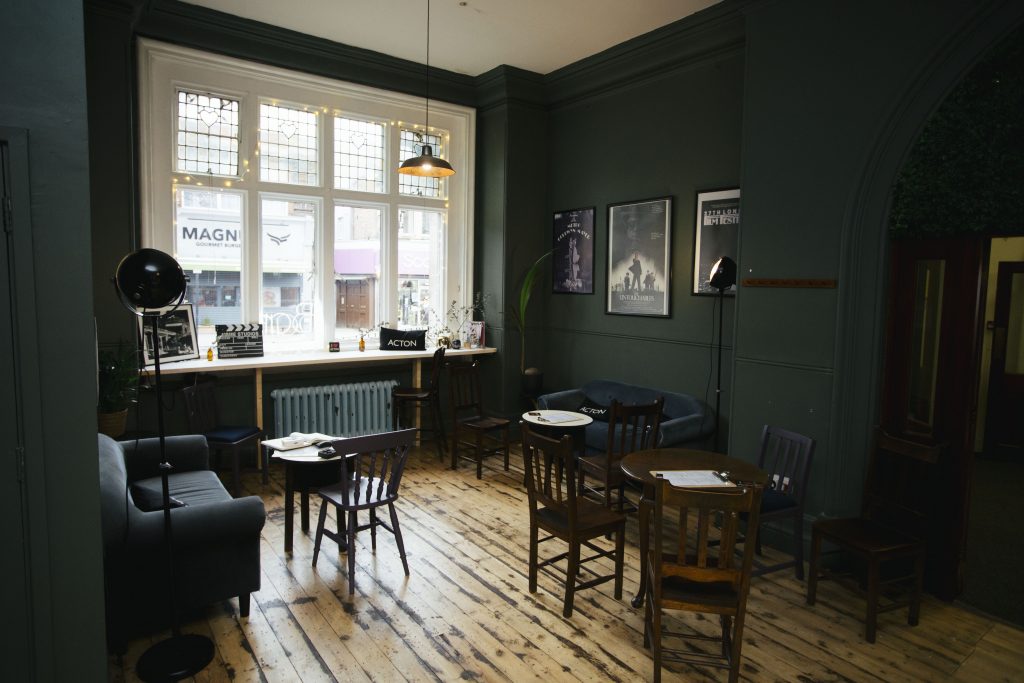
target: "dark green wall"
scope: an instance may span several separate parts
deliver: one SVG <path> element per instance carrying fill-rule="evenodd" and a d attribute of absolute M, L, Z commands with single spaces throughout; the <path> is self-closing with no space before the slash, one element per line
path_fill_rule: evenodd
<path fill-rule="evenodd" d="M 29 207 L 16 207 L 16 214 L 31 210 L 31 224 L 16 224 L 14 230 L 31 230 L 32 252 L 18 254 L 17 270 L 31 269 L 35 275 L 34 292 L 18 292 L 35 298 L 39 348 L 20 349 L 22 381 L 40 401 L 18 405 L 20 427 L 41 424 L 41 447 L 26 450 L 25 512 L 26 547 L 5 547 L 3 552 L 24 554 L 34 622 L 34 651 L 13 653 L 4 649 L 4 657 L 17 677 L 21 662 L 32 659 L 34 681 L 104 680 L 107 674 L 104 653 L 104 619 L 95 406 L 96 386 L 91 272 L 88 257 L 90 243 L 88 158 L 82 9 L 79 3 L 46 0 L 5 4 L 0 30 L 0 126 L 27 129 L 30 178 L 15 176 L 15 186 L 28 179 Z M 20 429 L 18 434 L 3 434 L 5 477 L 13 477 L 13 446 L 26 440 Z M 14 411 L 12 387 L 4 387 L 4 411 Z M 24 628 L 12 613 L 11 630 Z M 7 279 L 9 263 L 2 264 Z M 11 576 L 10 586 L 20 584 Z"/>
<path fill-rule="evenodd" d="M 600 56 L 601 70 L 586 61 L 550 75 L 549 94 L 557 99 L 549 114 L 549 211 L 542 224 L 546 248 L 551 248 L 553 211 L 595 206 L 595 295 L 552 295 L 549 271 L 541 284 L 546 312 L 543 336 L 543 365 L 548 389 L 576 388 L 589 379 L 606 378 L 695 395 L 715 404 L 715 379 L 711 371 L 717 357 L 712 335 L 717 336 L 717 298 L 691 295 L 696 192 L 739 186 L 744 82 L 743 27 L 736 15 L 720 12 L 702 16 L 700 37 L 696 41 L 693 30 L 660 31 L 629 44 L 629 49 Z M 672 195 L 672 241 L 671 318 L 606 315 L 608 241 L 607 204 Z M 724 308 L 723 386 L 728 387 L 732 350 L 733 299 L 727 296 Z M 629 62 L 646 51 L 656 68 Z M 727 424 L 727 393 L 723 399 L 723 425 Z M 562 97 L 563 89 L 573 92 L 571 97 Z"/>

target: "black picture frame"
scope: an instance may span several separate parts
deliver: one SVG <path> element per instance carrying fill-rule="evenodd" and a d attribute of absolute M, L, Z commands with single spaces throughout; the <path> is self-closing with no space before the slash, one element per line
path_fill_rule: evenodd
<path fill-rule="evenodd" d="M 712 288 L 708 282 L 712 267 L 723 255 L 737 261 L 739 231 L 741 215 L 740 208 L 740 188 L 735 188 L 722 189 L 698 192 L 696 196 L 696 215 L 695 219 L 693 280 L 690 293 L 694 295 L 718 296 L 719 290 Z M 726 296 L 735 296 L 737 286 L 733 285 L 723 291 Z"/>
<path fill-rule="evenodd" d="M 595 206 L 554 212 L 553 217 L 552 258 L 552 292 L 558 294 L 594 294 L 594 248 Z"/>
<path fill-rule="evenodd" d="M 155 360 L 152 330 L 151 314 L 156 314 L 161 316 L 158 322 L 158 335 L 160 339 L 160 363 L 195 359 L 199 358 L 199 348 L 193 306 L 189 303 L 183 303 L 176 307 L 167 307 L 147 311 L 147 315 L 138 318 L 139 331 L 146 366 L 154 364 Z"/>
<path fill-rule="evenodd" d="M 606 314 L 657 317 L 670 317 L 671 305 L 671 243 L 673 198 L 669 196 L 608 205 L 608 252 Z"/>

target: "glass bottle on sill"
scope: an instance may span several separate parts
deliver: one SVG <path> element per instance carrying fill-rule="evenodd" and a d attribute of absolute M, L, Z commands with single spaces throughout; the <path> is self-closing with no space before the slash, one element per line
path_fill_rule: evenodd
<path fill-rule="evenodd" d="M 366 348 L 365 338 L 362 336 L 360 336 L 358 346 L 359 351 L 361 352 L 365 352 Z"/>

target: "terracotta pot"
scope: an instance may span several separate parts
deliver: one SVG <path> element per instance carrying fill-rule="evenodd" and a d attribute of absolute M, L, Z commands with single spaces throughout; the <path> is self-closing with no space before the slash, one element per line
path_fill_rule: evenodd
<path fill-rule="evenodd" d="M 127 420 L 128 408 L 120 411 L 112 413 L 98 413 L 98 431 L 113 438 L 117 438 L 121 436 L 125 433 Z"/>

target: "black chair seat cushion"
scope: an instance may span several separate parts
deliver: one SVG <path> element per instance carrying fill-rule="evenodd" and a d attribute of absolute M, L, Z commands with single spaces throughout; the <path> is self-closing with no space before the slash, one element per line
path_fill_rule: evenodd
<path fill-rule="evenodd" d="M 207 470 L 176 473 L 169 476 L 169 492 L 171 496 L 181 501 L 188 506 L 220 502 L 231 499 L 214 472 Z M 135 488 L 146 489 L 159 492 L 162 497 L 162 483 L 160 477 L 155 477 L 141 480 L 133 484 L 133 496 Z"/>
<path fill-rule="evenodd" d="M 459 420 L 459 425 L 465 428 L 477 430 L 488 430 L 506 427 L 510 424 L 509 420 L 503 418 L 483 416 L 484 417 L 475 417 L 462 420 Z"/>
<path fill-rule="evenodd" d="M 431 390 L 417 387 L 395 387 L 392 391 L 392 397 L 407 400 L 428 400 L 431 396 Z"/>
<path fill-rule="evenodd" d="M 233 444 L 258 435 L 260 431 L 256 426 L 220 426 L 204 434 L 208 441 L 213 444 Z"/>
<path fill-rule="evenodd" d="M 798 505 L 797 501 L 791 496 L 777 491 L 765 489 L 762 494 L 762 499 L 760 508 L 762 515 L 766 513 L 776 512 L 788 509 L 796 508 Z"/>

